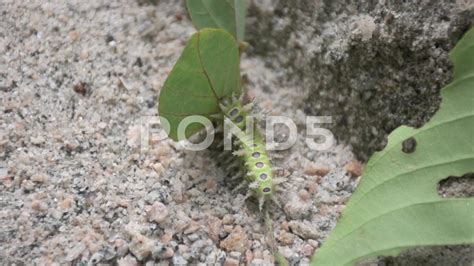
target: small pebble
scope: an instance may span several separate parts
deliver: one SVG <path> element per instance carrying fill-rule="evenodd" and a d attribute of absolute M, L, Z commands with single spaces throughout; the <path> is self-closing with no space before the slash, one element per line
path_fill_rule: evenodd
<path fill-rule="evenodd" d="M 279 247 L 278 249 L 281 255 L 282 254 L 285 258 L 289 259 L 293 258 L 295 255 L 295 254 L 291 248 L 287 246 L 283 247 Z"/>
<path fill-rule="evenodd" d="M 127 256 L 122 258 L 117 261 L 118 266 L 138 266 L 138 262 L 137 261 L 133 256 L 129 255 Z"/>
<path fill-rule="evenodd" d="M 208 234 L 211 239 L 216 242 L 219 241 L 219 236 L 222 226 L 222 221 L 218 218 L 213 216 L 209 216 L 207 222 L 207 228 Z"/>
<path fill-rule="evenodd" d="M 232 215 L 230 214 L 226 214 L 222 219 L 222 224 L 227 225 L 233 224 L 234 223 L 234 219 Z"/>
<path fill-rule="evenodd" d="M 13 184 L 13 180 L 11 176 L 3 176 L 2 178 L 1 176 L 2 184 L 7 188 L 8 188 L 12 187 L 14 183 Z"/>
<path fill-rule="evenodd" d="M 132 238 L 132 241 L 129 246 L 130 251 L 140 262 L 149 256 L 150 256 L 152 250 L 154 246 L 154 244 L 152 240 L 142 235 L 138 234 Z"/>
<path fill-rule="evenodd" d="M 100 122 L 97 124 L 98 128 L 103 129 L 105 129 L 107 127 L 107 123 L 103 122 Z"/>
<path fill-rule="evenodd" d="M 165 247 L 159 247 L 159 249 L 155 252 L 154 250 L 153 255 L 153 257 L 159 259 L 168 259 L 173 257 L 174 255 L 175 254 L 173 249 L 169 247 L 163 248 Z"/>
<path fill-rule="evenodd" d="M 159 202 L 155 202 L 147 212 L 148 212 L 148 218 L 150 222 L 162 223 L 163 222 L 167 219 L 168 215 L 168 209 L 163 203 Z"/>
<path fill-rule="evenodd" d="M 253 259 L 254 256 L 252 255 L 254 255 L 252 251 L 249 248 L 247 251 L 246 249 L 245 256 L 245 261 L 246 263 L 250 263 Z"/>
<path fill-rule="evenodd" d="M 302 201 L 300 197 L 294 194 L 293 194 L 285 205 L 284 208 L 285 213 L 293 219 L 300 219 L 304 216 L 309 214 L 309 210 L 312 206 L 312 202 L 310 201 Z"/>
<path fill-rule="evenodd" d="M 169 233 L 165 233 L 160 239 L 160 242 L 165 245 L 169 243 L 173 238 L 173 235 Z"/>
<path fill-rule="evenodd" d="M 287 231 L 281 230 L 277 238 L 278 241 L 283 245 L 292 245 L 294 242 L 295 236 Z"/>
<path fill-rule="evenodd" d="M 60 209 L 65 210 L 69 210 L 72 206 L 74 204 L 74 200 L 73 198 L 69 196 L 70 197 L 65 197 L 59 204 Z"/>
<path fill-rule="evenodd" d="M 298 196 L 299 196 L 301 200 L 306 201 L 308 201 L 310 198 L 310 194 L 306 189 L 302 189 L 298 192 Z"/>
<path fill-rule="evenodd" d="M 45 138 L 41 136 L 37 136 L 35 137 L 31 137 L 30 141 L 31 141 L 32 144 L 36 145 L 40 145 L 44 143 L 45 143 Z"/>
<path fill-rule="evenodd" d="M 311 257 L 313 254 L 315 249 L 312 245 L 308 244 L 304 244 L 300 249 L 300 254 L 306 257 Z"/>
<path fill-rule="evenodd" d="M 32 181 L 28 180 L 23 180 L 21 184 L 21 187 L 27 192 L 32 191 L 34 188 L 34 183 Z"/>
<path fill-rule="evenodd" d="M 161 163 L 155 163 L 154 165 L 153 163 L 153 168 L 158 175 L 161 176 L 165 171 L 165 169 Z"/>
<path fill-rule="evenodd" d="M 222 241 L 221 240 L 220 247 L 223 249 L 227 251 L 232 251 L 245 252 L 249 245 L 248 241 L 248 237 L 245 231 L 240 226 L 236 226 L 229 236 Z"/>
<path fill-rule="evenodd" d="M 0 167 L 0 179 L 5 178 L 8 174 L 8 170 L 5 168 Z"/>
<path fill-rule="evenodd" d="M 48 204 L 40 200 L 33 200 L 31 203 L 31 208 L 36 211 L 46 211 L 48 208 Z"/>
<path fill-rule="evenodd" d="M 309 258 L 302 258 L 299 263 L 300 265 L 301 266 L 309 266 L 310 264 L 311 259 Z"/>
<path fill-rule="evenodd" d="M 65 260 L 70 262 L 71 261 L 78 259 L 81 254 L 82 253 L 83 253 L 86 247 L 85 246 L 83 243 L 78 243 L 68 250 L 66 255 Z"/>
<path fill-rule="evenodd" d="M 264 261 L 263 259 L 257 258 L 255 259 L 253 259 L 250 265 L 255 266 L 270 265 L 268 266 L 273 265 L 275 264 L 271 263 L 267 262 L 269 261 Z"/>
<path fill-rule="evenodd" d="M 80 33 L 77 31 L 70 31 L 68 35 L 71 41 L 74 42 L 78 41 L 80 37 Z"/>
<path fill-rule="evenodd" d="M 314 164 L 311 164 L 304 169 L 304 173 L 308 175 L 311 175 L 316 176 L 314 175 L 320 176 L 324 176 L 330 172 L 331 170 L 331 169 L 327 167 Z"/>
<path fill-rule="evenodd" d="M 32 181 L 39 183 L 44 183 L 48 180 L 48 176 L 46 174 L 42 173 L 37 173 L 39 174 L 34 174 L 31 178 Z"/>
<path fill-rule="evenodd" d="M 234 227 L 231 225 L 224 225 L 223 227 L 223 231 L 227 233 L 231 233 L 232 232 Z"/>
<path fill-rule="evenodd" d="M 344 166 L 344 169 L 353 177 L 357 177 L 361 176 L 363 172 L 363 168 L 362 164 L 358 161 L 357 160 L 353 160 Z"/>
<path fill-rule="evenodd" d="M 182 254 L 189 252 L 189 247 L 186 245 L 180 244 L 182 245 L 178 245 L 178 251 L 181 255 Z"/>
<path fill-rule="evenodd" d="M 263 253 L 263 260 L 269 262 L 273 262 L 274 260 L 274 258 L 271 252 L 272 251 L 266 250 L 264 250 Z"/>
<path fill-rule="evenodd" d="M 229 256 L 235 259 L 239 260 L 241 256 L 241 252 L 237 252 L 234 251 L 230 252 Z"/>
<path fill-rule="evenodd" d="M 88 264 L 91 265 L 95 265 L 93 264 L 97 265 L 99 261 L 100 262 L 103 259 L 104 255 L 102 252 L 97 252 L 93 254 L 89 260 Z"/>
<path fill-rule="evenodd" d="M 254 259 L 263 259 L 263 252 L 259 249 L 253 251 L 253 255 Z"/>
<path fill-rule="evenodd" d="M 123 256 L 128 252 L 129 248 L 129 247 L 126 241 L 122 239 L 117 239 L 113 242 L 113 246 L 116 252 L 116 254 L 118 257 L 122 257 Z"/>
<path fill-rule="evenodd" d="M 80 59 L 85 60 L 89 59 L 90 54 L 89 53 L 88 51 L 82 51 L 80 54 Z"/>
<path fill-rule="evenodd" d="M 139 147 L 140 143 L 141 126 L 139 125 L 134 125 L 129 128 L 127 134 L 127 145 L 133 148 Z"/>
<path fill-rule="evenodd" d="M 227 258 L 224 264 L 224 266 L 238 266 L 239 264 L 239 260 L 237 260 L 233 258 Z"/>
<path fill-rule="evenodd" d="M 301 237 L 304 239 L 315 239 L 319 237 L 319 234 L 314 225 L 307 221 L 298 221 L 294 220 L 289 222 L 289 226 L 292 231 L 292 232 Z"/>
<path fill-rule="evenodd" d="M 191 234 L 195 232 L 199 229 L 201 228 L 201 227 L 200 223 L 199 223 L 195 221 L 191 221 L 187 228 L 182 232 L 186 235 L 187 235 Z"/>
<path fill-rule="evenodd" d="M 310 239 L 308 240 L 308 244 L 310 244 L 314 249 L 315 247 L 315 249 L 319 247 L 319 245 L 318 241 Z"/>
<path fill-rule="evenodd" d="M 186 265 L 188 264 L 187 260 L 183 257 L 178 255 L 179 256 L 173 256 L 172 261 L 174 266 L 175 265 Z"/>
<path fill-rule="evenodd" d="M 197 241 L 200 237 L 198 234 L 190 234 L 186 237 L 192 242 L 193 242 Z"/>

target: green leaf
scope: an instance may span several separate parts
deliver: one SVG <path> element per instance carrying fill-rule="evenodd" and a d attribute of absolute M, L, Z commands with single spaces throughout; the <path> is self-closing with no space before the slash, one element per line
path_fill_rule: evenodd
<path fill-rule="evenodd" d="M 246 0 L 187 0 L 187 6 L 193 23 L 197 29 L 210 28 L 218 28 L 223 29 L 230 33 L 240 42 L 244 40 L 245 27 L 246 5 Z"/>
<path fill-rule="evenodd" d="M 417 129 L 402 126 L 390 134 L 388 143 L 384 150 L 375 154 L 368 163 L 360 184 L 343 212 L 342 217 L 334 230 L 313 259 L 313 265 L 352 265 L 362 260 L 383 255 L 395 255 L 410 247 L 474 243 L 474 198 L 441 198 L 437 192 L 438 182 L 450 176 L 460 176 L 474 172 L 474 104 L 474 29 L 471 29 L 458 44 L 450 55 L 454 63 L 454 81 L 442 90 L 442 101 L 440 109 L 430 121 L 421 128 Z"/>
<path fill-rule="evenodd" d="M 240 84 L 239 53 L 237 44 L 234 38 L 229 34 L 223 30 L 211 29 L 205 29 L 193 35 L 165 82 L 161 91 L 159 101 L 159 115 L 167 119 L 170 123 L 169 136 L 174 140 L 178 140 L 177 131 L 178 125 L 185 117 L 193 115 L 201 115 L 210 118 L 210 115 L 220 113 L 219 103 L 221 99 L 231 96 L 233 93 L 240 94 L 241 90 Z M 186 131 L 186 138 L 203 129 L 203 124 L 191 124 Z"/>

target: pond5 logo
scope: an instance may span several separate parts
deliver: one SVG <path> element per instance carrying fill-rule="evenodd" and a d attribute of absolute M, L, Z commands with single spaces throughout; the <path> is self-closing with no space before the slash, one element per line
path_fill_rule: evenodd
<path fill-rule="evenodd" d="M 247 116 L 245 130 L 241 129 L 234 124 L 229 119 L 225 118 L 223 125 L 216 126 L 211 120 L 204 116 L 197 115 L 194 115 L 183 118 L 177 127 L 177 136 L 184 149 L 195 151 L 201 151 L 210 147 L 214 141 L 216 133 L 223 132 L 223 150 L 232 150 L 232 140 L 236 139 L 241 140 L 247 136 L 254 136 L 255 124 L 255 120 L 253 116 Z M 264 136 L 267 150 L 285 150 L 289 149 L 296 144 L 298 136 L 298 130 L 294 121 L 290 118 L 282 116 L 268 116 L 265 120 L 264 126 L 261 130 Z M 321 151 L 329 149 L 334 145 L 335 141 L 334 134 L 329 130 L 320 126 L 332 123 L 332 116 L 306 116 L 305 142 L 309 149 Z M 140 128 L 140 147 L 143 153 L 150 148 L 151 143 L 157 143 L 169 138 L 170 124 L 166 118 L 161 116 L 145 116 L 141 118 Z M 187 128 L 194 124 L 200 124 L 205 130 L 202 131 L 205 136 L 188 138 L 186 135 Z M 284 140 L 276 141 L 275 129 L 277 125 L 279 129 L 286 128 L 284 136 Z"/>

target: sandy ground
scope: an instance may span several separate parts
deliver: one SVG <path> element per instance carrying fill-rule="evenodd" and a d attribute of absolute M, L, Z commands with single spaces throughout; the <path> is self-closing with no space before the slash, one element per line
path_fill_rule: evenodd
<path fill-rule="evenodd" d="M 155 142 L 146 152 L 140 149 L 140 126 L 144 118 L 157 115 L 157 98 L 163 83 L 189 37 L 195 31 L 187 17 L 183 6 L 172 1 L 161 1 L 156 5 L 134 1 L 26 1 L 0 0 L 0 218 L 0 264 L 47 264 L 106 263 L 160 265 L 198 263 L 236 265 L 240 263 L 271 264 L 273 260 L 270 242 L 262 214 L 251 199 L 243 203 L 244 192 L 233 192 L 227 171 L 218 165 L 216 152 L 189 152 L 170 140 Z M 296 147 L 278 154 L 284 158 L 275 159 L 275 165 L 284 168 L 288 181 L 280 195 L 285 203 L 282 208 L 272 207 L 272 217 L 278 250 L 293 264 L 307 265 L 311 256 L 334 226 L 339 214 L 355 186 L 360 169 L 349 147 L 337 144 L 326 152 L 310 151 L 304 143 L 303 110 L 294 110 L 306 96 L 307 92 L 283 85 L 284 70 L 269 69 L 264 59 L 244 56 L 242 70 L 249 92 L 255 96 L 261 108 L 293 118 L 297 122 L 300 133 Z"/>

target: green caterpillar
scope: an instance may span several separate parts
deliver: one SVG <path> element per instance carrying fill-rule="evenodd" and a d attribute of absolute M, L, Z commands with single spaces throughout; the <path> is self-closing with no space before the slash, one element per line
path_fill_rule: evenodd
<path fill-rule="evenodd" d="M 234 142 L 240 149 L 232 153 L 242 159 L 245 172 L 243 185 L 248 185 L 251 192 L 256 196 L 259 201 L 260 210 L 265 200 L 271 200 L 279 204 L 274 193 L 277 188 L 277 184 L 282 182 L 278 179 L 274 179 L 273 170 L 273 166 L 265 148 L 265 144 L 262 136 L 255 122 L 252 121 L 253 125 L 253 132 L 247 132 L 247 118 L 250 114 L 249 112 L 252 107 L 252 103 L 245 105 L 242 104 L 242 99 L 236 99 L 234 96 L 232 102 L 224 101 L 220 105 L 224 117 L 244 133 Z"/>
<path fill-rule="evenodd" d="M 265 144 L 256 123 L 252 124 L 253 132 L 247 132 L 247 117 L 250 117 L 251 104 L 243 105 L 242 88 L 240 81 L 239 54 L 237 43 L 233 37 L 225 31 L 213 29 L 205 29 L 193 35 L 166 80 L 160 93 L 159 104 L 159 113 L 163 124 L 169 126 L 168 134 L 174 141 L 182 140 L 182 132 L 186 139 L 204 129 L 205 125 L 198 122 L 191 124 L 178 134 L 181 122 L 186 118 L 192 116 L 202 116 L 226 127 L 224 121 L 228 121 L 242 132 L 246 132 L 233 143 L 239 148 L 233 153 L 240 156 L 244 173 L 244 182 L 240 185 L 248 185 L 250 189 L 248 195 L 255 195 L 259 200 L 260 207 L 269 198 L 278 204 L 275 197 L 278 181 L 274 178 L 272 165 L 265 149 Z M 234 95 L 240 95 L 239 99 Z M 228 140 L 225 135 L 224 141 Z"/>

